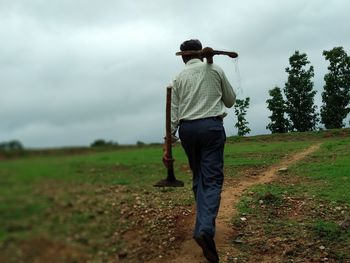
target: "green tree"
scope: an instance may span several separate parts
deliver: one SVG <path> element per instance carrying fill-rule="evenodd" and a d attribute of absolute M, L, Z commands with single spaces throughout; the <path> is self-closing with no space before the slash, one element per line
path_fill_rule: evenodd
<path fill-rule="evenodd" d="M 268 129 L 273 133 L 284 133 L 288 131 L 288 121 L 285 117 L 285 103 L 283 98 L 282 93 L 280 88 L 276 86 L 276 87 L 270 90 L 269 91 L 269 95 L 272 97 L 266 101 L 268 109 L 272 112 L 272 115 L 270 116 L 269 117 L 271 121 L 266 127 Z"/>
<path fill-rule="evenodd" d="M 329 51 L 323 51 L 323 56 L 329 61 L 328 72 L 324 77 L 325 82 L 324 89 L 322 96 L 323 105 L 321 107 L 321 121 L 327 129 L 340 128 L 345 126 L 343 121 L 347 116 L 350 111 L 349 103 L 350 101 L 350 58 L 344 50 L 343 47 L 336 47 Z"/>
<path fill-rule="evenodd" d="M 310 63 L 307 58 L 307 54 L 300 54 L 299 51 L 296 51 L 289 59 L 290 67 L 285 68 L 288 75 L 288 80 L 285 84 L 284 92 L 286 99 L 286 112 L 289 118 L 289 131 L 306 131 L 315 130 L 318 119 L 318 115 L 316 112 L 317 107 L 314 104 L 314 97 L 316 92 L 313 88 L 313 83 L 311 79 L 314 77 L 314 70 L 312 65 L 307 70 L 306 66 Z"/>
<path fill-rule="evenodd" d="M 237 117 L 237 123 L 234 125 L 237 129 L 238 127 L 238 134 L 239 136 L 243 136 L 250 133 L 251 129 L 248 126 L 249 123 L 247 122 L 245 117 L 249 106 L 250 99 L 248 96 L 246 99 L 242 100 L 237 99 L 235 104 L 234 107 L 235 113 Z"/>

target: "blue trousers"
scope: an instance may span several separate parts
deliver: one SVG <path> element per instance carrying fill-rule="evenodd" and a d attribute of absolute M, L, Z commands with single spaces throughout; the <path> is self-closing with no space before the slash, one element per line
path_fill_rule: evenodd
<path fill-rule="evenodd" d="M 194 232 L 194 237 L 197 237 L 201 232 L 205 232 L 214 238 L 215 234 L 215 222 L 220 204 L 222 187 L 224 178 L 223 174 L 224 148 L 226 137 L 222 121 L 217 118 L 206 118 L 196 120 L 180 122 L 179 135 L 183 147 L 186 153 L 193 176 L 193 190 L 196 203 L 196 220 Z"/>

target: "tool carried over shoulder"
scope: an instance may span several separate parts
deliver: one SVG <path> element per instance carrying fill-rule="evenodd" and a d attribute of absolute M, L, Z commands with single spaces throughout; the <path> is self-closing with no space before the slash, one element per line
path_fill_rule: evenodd
<path fill-rule="evenodd" d="M 185 51 L 177 52 L 176 55 L 179 56 L 185 56 L 198 55 L 202 58 L 206 58 L 207 59 L 207 63 L 212 64 L 213 62 L 213 56 L 216 55 L 226 55 L 232 58 L 237 58 L 238 56 L 239 55 L 235 52 L 222 51 L 218 50 L 213 50 L 213 49 L 209 47 L 206 47 L 201 50 L 191 51 Z"/>
<path fill-rule="evenodd" d="M 183 187 L 184 183 L 183 182 L 176 179 L 174 172 L 174 168 L 173 164 L 174 160 L 172 154 L 172 144 L 171 123 L 171 97 L 172 87 L 167 87 L 166 102 L 166 133 L 165 144 L 167 156 L 166 157 L 168 161 L 169 159 L 167 170 L 167 175 L 166 179 L 164 179 L 158 182 L 153 186 L 155 187 Z"/>

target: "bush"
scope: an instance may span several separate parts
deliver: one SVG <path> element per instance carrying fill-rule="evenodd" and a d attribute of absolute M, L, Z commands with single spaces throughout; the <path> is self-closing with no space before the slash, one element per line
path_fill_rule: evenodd
<path fill-rule="evenodd" d="M 22 151 L 24 148 L 21 142 L 17 140 L 10 140 L 12 141 L 4 142 L 0 143 L 0 151 L 8 152 L 17 151 Z"/>
<path fill-rule="evenodd" d="M 145 143 L 141 141 L 137 141 L 136 144 L 138 146 L 144 146 L 145 144 Z"/>
<path fill-rule="evenodd" d="M 94 141 L 90 146 L 91 147 L 107 147 L 118 146 L 118 143 L 116 142 L 110 141 L 106 141 L 103 139 L 98 139 Z"/>

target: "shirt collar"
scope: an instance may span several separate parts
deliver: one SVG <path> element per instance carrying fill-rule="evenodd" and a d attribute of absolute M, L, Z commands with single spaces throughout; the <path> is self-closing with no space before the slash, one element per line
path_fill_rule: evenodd
<path fill-rule="evenodd" d="M 196 58 L 189 60 L 186 64 L 186 66 L 189 65 L 202 62 L 200 59 Z"/>

